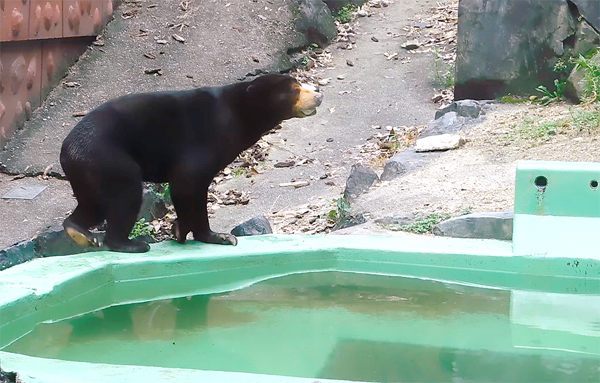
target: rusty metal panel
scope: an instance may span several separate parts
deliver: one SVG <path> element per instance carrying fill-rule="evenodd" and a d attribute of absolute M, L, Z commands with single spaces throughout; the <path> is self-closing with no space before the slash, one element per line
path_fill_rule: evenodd
<path fill-rule="evenodd" d="M 11 41 L 24 40 L 28 38 L 28 34 L 30 9 L 30 0 L 0 0 L 0 41 Z"/>
<path fill-rule="evenodd" d="M 48 40 L 42 41 L 42 84 L 41 86 L 42 90 L 41 99 L 43 100 L 53 88 L 62 78 L 70 66 L 75 63 L 80 56 L 84 53 L 93 40 L 93 37 L 84 37 L 80 38 L 60 39 Z"/>
<path fill-rule="evenodd" d="M 41 41 L 24 41 L 23 42 L 3 43 L 0 47 L 0 62 L 2 66 L 0 85 L 0 102 L 3 106 L 4 113 L 0 121 L 0 144 L 4 145 L 6 138 L 10 136 L 15 127 L 22 127 L 25 121 L 31 117 L 32 110 L 41 104 Z"/>
<path fill-rule="evenodd" d="M 91 37 L 99 34 L 106 23 L 112 18 L 114 10 L 122 0 L 0 0 L 0 148 L 4 148 L 7 141 L 16 127 L 22 127 L 25 120 L 31 117 L 32 110 L 39 106 L 49 92 L 60 80 L 69 66 L 73 64 L 92 41 Z"/>
<path fill-rule="evenodd" d="M 107 7 L 107 0 L 63 0 L 63 36 L 65 37 L 97 35 L 102 30 L 104 24 L 107 19 L 105 11 Z"/>
<path fill-rule="evenodd" d="M 62 7 L 62 0 L 30 0 L 31 2 L 30 10 L 29 33 L 29 39 L 58 38 L 62 37 L 63 32 Z"/>

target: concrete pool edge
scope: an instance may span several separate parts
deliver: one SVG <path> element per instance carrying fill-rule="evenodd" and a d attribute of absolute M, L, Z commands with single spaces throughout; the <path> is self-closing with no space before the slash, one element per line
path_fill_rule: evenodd
<path fill-rule="evenodd" d="M 263 280 L 296 273 L 334 271 L 403 276 L 501 288 L 540 291 L 590 293 L 600 291 L 600 256 L 578 257 L 545 257 L 513 254 L 511 242 L 411 236 L 402 237 L 269 235 L 242 239 L 237 247 L 192 243 L 184 245 L 165 243 L 153 245 L 150 254 L 126 254 L 103 252 L 39 259 L 0 272 L 0 288 L 3 292 L 0 302 L 0 347 L 12 342 L 16 334 L 23 335 L 34 328 L 37 323 L 50 320 L 54 321 L 113 305 L 191 295 L 223 292 L 245 287 Z M 1 368 L 18 371 L 28 382 L 50 383 L 59 380 L 37 379 L 27 380 L 27 376 L 44 377 L 59 366 L 68 367 L 69 373 L 61 368 L 61 381 L 110 381 L 111 375 L 123 370 L 123 366 L 96 365 L 47 359 L 32 363 L 33 358 L 15 354 L 0 353 Z M 159 381 L 203 381 L 267 382 L 274 378 L 258 375 L 203 371 L 172 370 L 172 380 L 162 376 Z M 134 377 L 131 381 L 143 381 L 151 369 L 131 366 L 126 375 Z M 302 382 L 311 380 L 277 377 L 278 381 Z M 73 380 L 67 380 L 67 375 L 72 375 Z"/>

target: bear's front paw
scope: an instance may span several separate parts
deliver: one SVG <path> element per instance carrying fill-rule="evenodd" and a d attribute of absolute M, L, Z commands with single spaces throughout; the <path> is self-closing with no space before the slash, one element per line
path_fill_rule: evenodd
<path fill-rule="evenodd" d="M 194 239 L 201 242 L 209 243 L 214 244 L 218 244 L 231 245 L 236 246 L 238 242 L 236 237 L 233 235 L 225 233 L 217 233 L 212 231 L 207 235 L 197 235 L 194 232 Z"/>

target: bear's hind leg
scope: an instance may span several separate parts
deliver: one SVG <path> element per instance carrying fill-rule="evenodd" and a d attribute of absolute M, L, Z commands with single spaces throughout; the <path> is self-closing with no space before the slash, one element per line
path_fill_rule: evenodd
<path fill-rule="evenodd" d="M 64 219 L 63 226 L 68 236 L 81 246 L 99 246 L 99 241 L 88 229 L 92 227 L 101 224 L 105 218 L 104 203 L 98 193 L 98 187 L 93 182 L 93 177 L 89 177 L 89 175 L 84 168 L 71 172 L 69 167 L 64 166 L 65 172 L 71 184 L 73 192 L 78 202 L 78 205 L 68 218 Z"/>
<path fill-rule="evenodd" d="M 107 209 L 106 216 L 107 226 L 105 243 L 110 250 L 121 252 L 134 253 L 146 252 L 150 249 L 149 245 L 143 240 L 130 240 L 129 235 L 136 221 L 141 206 L 142 198 L 142 180 L 141 171 L 136 163 L 131 160 L 126 161 L 122 159 L 118 162 L 118 169 L 113 169 L 107 172 L 103 178 L 103 188 L 106 198 Z"/>
<path fill-rule="evenodd" d="M 73 212 L 68 218 L 64 220 L 63 225 L 65 231 L 70 238 L 78 244 L 82 246 L 92 246 L 96 247 L 99 246 L 99 241 L 88 229 L 103 222 L 104 218 L 104 214 L 99 207 L 90 206 L 88 201 L 83 204 L 79 203 L 75 210 Z"/>

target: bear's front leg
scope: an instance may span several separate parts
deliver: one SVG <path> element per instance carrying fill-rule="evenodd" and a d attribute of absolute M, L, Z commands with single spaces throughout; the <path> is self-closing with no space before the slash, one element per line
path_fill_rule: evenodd
<path fill-rule="evenodd" d="M 171 195 L 178 218 L 174 221 L 172 231 L 178 243 L 184 243 L 187 235 L 190 231 L 193 233 L 194 240 L 202 242 L 216 244 L 237 245 L 237 238 L 231 234 L 214 232 L 210 229 L 208 217 L 207 202 L 208 185 L 205 184 L 200 186 L 190 187 L 190 183 L 187 182 L 181 185 L 171 183 Z"/>

